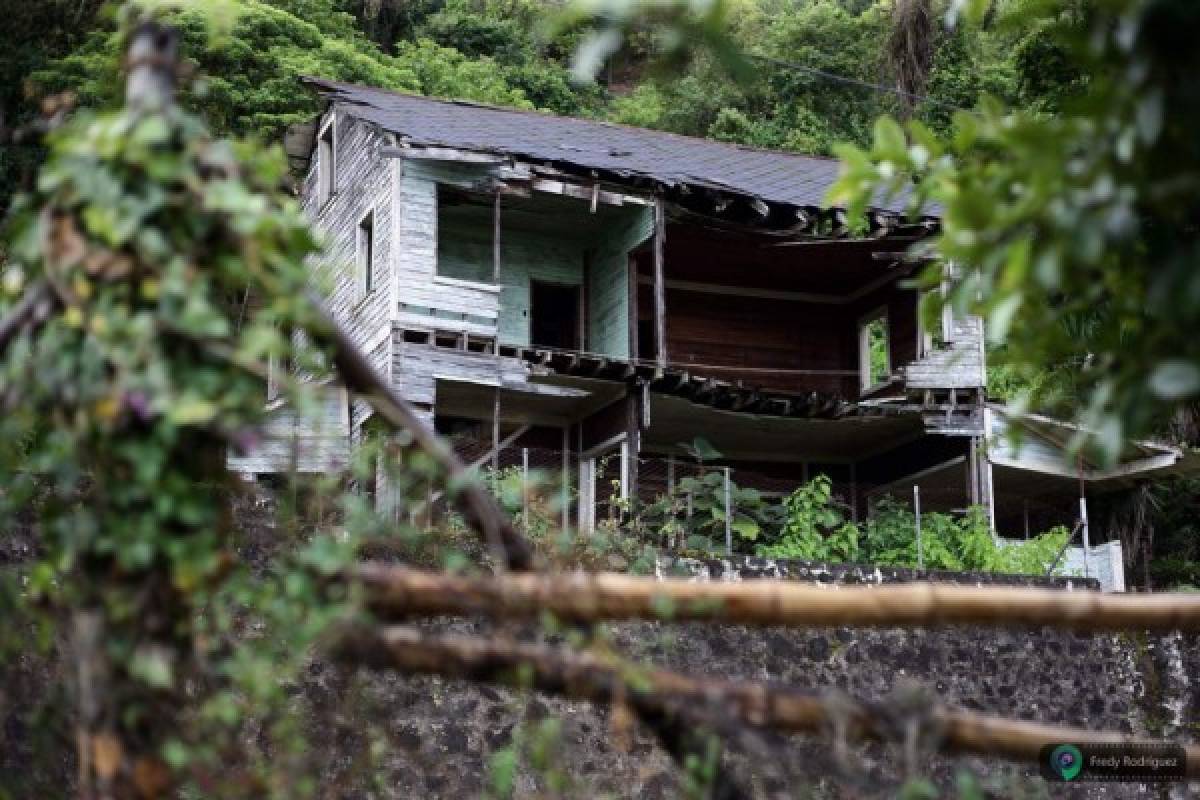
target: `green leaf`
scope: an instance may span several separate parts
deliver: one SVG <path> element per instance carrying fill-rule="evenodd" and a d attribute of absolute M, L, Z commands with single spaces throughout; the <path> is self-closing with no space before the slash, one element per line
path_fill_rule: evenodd
<path fill-rule="evenodd" d="M 180 398 L 167 409 L 167 417 L 174 423 L 182 426 L 191 425 L 201 425 L 212 421 L 218 412 L 218 407 L 214 402 L 196 397 Z"/>
<path fill-rule="evenodd" d="M 760 525 L 753 519 L 745 514 L 737 513 L 731 523 L 731 527 L 741 538 L 753 541 L 758 538 L 761 531 Z"/>
<path fill-rule="evenodd" d="M 877 119 L 874 128 L 874 155 L 880 158 L 901 162 L 906 161 L 907 151 L 907 141 L 903 130 L 897 122 L 890 117 L 885 116 Z"/>

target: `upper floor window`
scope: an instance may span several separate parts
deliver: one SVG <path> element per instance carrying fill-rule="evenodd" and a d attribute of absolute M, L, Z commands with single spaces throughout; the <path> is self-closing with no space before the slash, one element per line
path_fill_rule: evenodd
<path fill-rule="evenodd" d="M 360 219 L 356 231 L 356 277 L 361 294 L 365 296 L 373 290 L 374 240 L 374 211 L 370 210 Z"/>
<path fill-rule="evenodd" d="M 321 131 L 318 138 L 317 156 L 318 182 L 318 207 L 322 206 L 332 197 L 335 186 L 335 173 L 334 120 L 331 118 Z"/>
<path fill-rule="evenodd" d="M 885 383 L 891 375 L 890 334 L 886 309 L 881 309 L 861 321 L 859 329 L 859 359 L 862 389 L 865 391 Z"/>

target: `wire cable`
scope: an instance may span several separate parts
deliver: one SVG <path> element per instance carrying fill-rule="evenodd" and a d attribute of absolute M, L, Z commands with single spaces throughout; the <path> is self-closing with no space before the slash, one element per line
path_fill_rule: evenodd
<path fill-rule="evenodd" d="M 937 100 L 926 95 L 921 95 L 909 92 L 896 87 L 891 87 L 841 75 L 821 69 L 798 63 L 759 54 L 749 54 L 750 58 L 777 66 L 807 73 L 830 81 L 872 90 L 878 92 L 885 93 L 923 103 L 957 111 L 970 112 L 969 110 L 955 104 Z"/>

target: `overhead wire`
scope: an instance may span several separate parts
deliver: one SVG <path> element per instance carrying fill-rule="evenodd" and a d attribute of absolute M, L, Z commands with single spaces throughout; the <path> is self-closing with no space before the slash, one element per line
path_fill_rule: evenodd
<path fill-rule="evenodd" d="M 969 109 L 924 95 L 909 92 L 897 87 L 883 85 L 841 75 L 826 70 L 795 62 L 758 54 L 748 54 L 751 59 L 802 72 L 827 80 L 909 99 L 919 103 L 923 103 L 957 111 L 971 113 Z"/>

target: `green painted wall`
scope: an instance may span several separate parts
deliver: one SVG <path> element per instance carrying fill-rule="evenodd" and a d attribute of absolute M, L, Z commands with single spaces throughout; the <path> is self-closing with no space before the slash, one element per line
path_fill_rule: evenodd
<path fill-rule="evenodd" d="M 653 209 L 648 207 L 635 207 L 626 213 L 626 218 L 596 243 L 589 282 L 589 350 L 626 359 L 630 353 L 629 330 L 629 296 L 628 253 L 653 234 Z"/>
<path fill-rule="evenodd" d="M 606 210 L 608 220 L 598 223 L 580 202 L 578 210 L 571 205 L 539 215 L 526 213 L 520 222 L 502 212 L 500 295 L 498 334 L 501 343 L 522 346 L 530 345 L 530 285 L 533 280 L 575 286 L 583 284 L 585 259 L 590 252 L 591 262 L 588 290 L 588 350 L 618 357 L 629 356 L 628 253 L 653 233 L 653 209 L 644 207 Z M 437 223 L 437 276 L 490 284 L 493 280 L 493 222 L 490 210 L 476 206 L 448 206 L 439 208 Z M 421 168 L 451 183 L 460 183 L 464 176 Z M 598 224 L 604 227 L 595 233 Z"/>
<path fill-rule="evenodd" d="M 584 254 L 586 243 L 541 233 L 509 229 L 502 231 L 501 241 L 500 310 L 498 324 L 498 337 L 503 344 L 530 345 L 530 286 L 532 280 L 577 286 L 582 283 Z M 486 283 L 492 283 L 493 263 L 492 229 L 489 221 L 475 220 L 450 223 L 443 220 L 439 235 L 438 275 Z"/>

